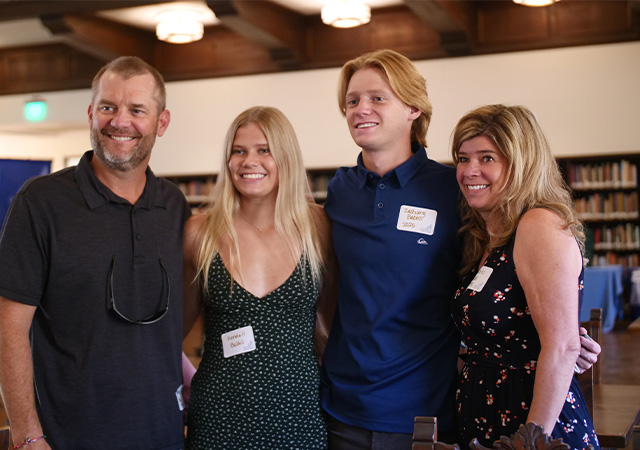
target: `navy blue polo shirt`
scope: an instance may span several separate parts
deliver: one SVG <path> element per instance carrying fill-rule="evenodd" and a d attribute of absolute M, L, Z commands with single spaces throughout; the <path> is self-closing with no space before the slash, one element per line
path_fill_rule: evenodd
<path fill-rule="evenodd" d="M 460 225 L 457 204 L 459 190 L 455 177 L 455 169 L 428 159 L 424 147 L 412 145 L 413 157 L 382 177 L 365 169 L 360 154 L 357 167 L 339 169 L 329 185 L 325 209 L 333 224 L 333 241 L 339 265 L 338 307 L 323 360 L 321 402 L 327 412 L 344 423 L 374 431 L 412 433 L 414 416 L 438 416 L 440 430 L 453 430 L 454 392 L 457 375 L 456 366 L 459 337 L 450 317 L 449 302 L 456 288 L 460 258 L 460 244 L 457 232 Z"/>

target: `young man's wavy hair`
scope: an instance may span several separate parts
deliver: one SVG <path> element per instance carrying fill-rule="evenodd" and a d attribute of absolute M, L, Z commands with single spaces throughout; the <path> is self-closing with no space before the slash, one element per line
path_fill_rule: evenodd
<path fill-rule="evenodd" d="M 338 103 L 343 116 L 346 116 L 346 96 L 350 79 L 356 71 L 366 68 L 375 68 L 380 70 L 385 74 L 394 93 L 407 106 L 418 108 L 423 113 L 413 121 L 411 133 L 411 142 L 417 142 L 427 148 L 426 136 L 432 115 L 432 106 L 427 93 L 425 78 L 420 74 L 412 62 L 402 54 L 388 49 L 384 49 L 364 54 L 344 64 L 339 77 L 338 98 Z"/>
<path fill-rule="evenodd" d="M 546 138 L 533 113 L 524 106 L 487 105 L 474 110 L 462 117 L 453 131 L 451 152 L 454 163 L 458 164 L 460 147 L 466 141 L 478 136 L 484 136 L 490 139 L 500 151 L 508 162 L 506 178 L 497 207 L 491 212 L 493 220 L 501 224 L 501 232 L 496 235 L 490 235 L 480 214 L 470 207 L 461 195 L 460 208 L 464 224 L 459 232 L 464 236 L 463 265 L 462 271 L 465 272 L 478 263 L 489 244 L 493 247 L 504 245 L 515 231 L 522 215 L 532 208 L 547 208 L 559 215 L 564 223 L 564 227 L 571 230 L 584 251 L 584 234 L 582 225 L 576 216 L 571 193 L 563 178 Z"/>
<path fill-rule="evenodd" d="M 288 244 L 288 251 L 297 259 L 302 254 L 300 265 L 303 270 L 305 257 L 309 261 L 314 283 L 319 285 L 327 249 L 322 248 L 323 243 L 317 238 L 318 232 L 311 201 L 311 195 L 299 145 L 292 125 L 282 112 L 273 107 L 257 106 L 243 111 L 233 122 L 227 132 L 224 152 L 210 207 L 206 213 L 206 222 L 201 246 L 198 257 L 198 277 L 202 287 L 207 290 L 206 279 L 210 265 L 214 257 L 219 251 L 221 240 L 226 237 L 230 238 L 231 246 L 229 265 L 242 274 L 237 235 L 234 226 L 234 217 L 239 208 L 240 196 L 233 183 L 228 165 L 237 129 L 254 122 L 266 136 L 268 145 L 278 169 L 278 189 L 275 210 L 275 229 L 282 236 L 286 237 Z"/>

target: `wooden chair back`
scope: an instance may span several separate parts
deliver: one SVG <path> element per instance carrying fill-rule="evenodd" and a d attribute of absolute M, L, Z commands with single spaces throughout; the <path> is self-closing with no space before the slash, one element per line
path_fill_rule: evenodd
<path fill-rule="evenodd" d="M 577 377 L 591 417 L 594 417 L 594 385 L 601 385 L 601 367 L 602 353 L 596 363 L 590 369 L 579 375 Z M 602 328 L 602 308 L 594 308 L 590 310 L 590 316 L 589 321 L 581 322 L 580 326 L 585 328 L 592 339 L 599 343 L 601 342 Z"/>
<path fill-rule="evenodd" d="M 0 450 L 7 450 L 11 448 L 10 443 L 10 429 L 8 425 L 4 425 L 0 426 Z"/>
<path fill-rule="evenodd" d="M 8 424 L 8 420 L 6 412 L 4 408 L 2 397 L 0 395 L 0 450 L 4 450 L 11 449 L 10 443 L 11 443 L 10 433 L 10 429 Z"/>
<path fill-rule="evenodd" d="M 414 428 L 412 450 L 461 450 L 457 444 L 450 445 L 437 441 L 437 417 L 425 417 L 417 416 L 414 420 Z"/>
<path fill-rule="evenodd" d="M 475 437 L 469 444 L 470 450 L 491 450 L 495 449 L 508 450 L 561 450 L 570 449 L 569 445 L 565 443 L 560 439 L 553 439 L 545 434 L 542 427 L 534 423 L 521 424 L 517 432 L 508 437 L 502 435 L 499 441 L 494 442 L 492 449 L 482 446 Z M 459 450 L 459 444 L 446 444 L 437 441 L 437 419 L 434 417 L 423 417 L 419 416 L 414 418 L 414 424 L 413 443 L 412 450 Z M 590 444 L 587 449 L 594 449 Z"/>

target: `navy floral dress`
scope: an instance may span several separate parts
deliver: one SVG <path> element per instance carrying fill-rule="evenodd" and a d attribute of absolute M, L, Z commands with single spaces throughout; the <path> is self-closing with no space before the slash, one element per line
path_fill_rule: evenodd
<path fill-rule="evenodd" d="M 492 443 L 503 435 L 509 436 L 517 431 L 520 424 L 526 421 L 533 393 L 536 365 L 541 348 L 539 338 L 531 316 L 523 290 L 519 282 L 513 261 L 514 235 L 504 247 L 494 249 L 489 255 L 482 272 L 492 271 L 488 277 L 481 275 L 476 278 L 479 271 L 475 268 L 463 277 L 461 284 L 452 301 L 452 316 L 468 349 L 467 360 L 460 376 L 457 394 L 457 416 L 458 442 L 465 448 L 475 436 L 484 446 L 492 447 Z M 552 434 L 552 438 L 561 438 L 573 448 L 582 449 L 591 444 L 597 449 L 599 445 L 588 410 L 575 376 L 566 397 L 566 401 Z M 576 286 L 582 299 L 583 273 Z M 477 281 L 486 279 L 484 286 L 472 285 L 475 277 Z M 470 284 L 477 290 L 469 289 Z"/>

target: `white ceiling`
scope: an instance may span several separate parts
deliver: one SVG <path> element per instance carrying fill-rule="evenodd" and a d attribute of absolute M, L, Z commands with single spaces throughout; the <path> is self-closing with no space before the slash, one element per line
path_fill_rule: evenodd
<path fill-rule="evenodd" d="M 5 22 L 0 21 L 0 47 L 9 47 L 41 43 L 50 41 L 52 42 L 56 40 L 51 34 L 41 23 L 38 19 L 24 19 Z"/>
<path fill-rule="evenodd" d="M 184 7 L 202 12 L 203 22 L 207 25 L 212 25 L 218 23 L 216 18 L 203 0 L 199 1 L 184 1 L 107 11 L 98 13 L 105 18 L 152 31 L 156 29 L 156 15 L 165 10 Z M 8 47 L 53 42 L 57 40 L 37 19 L 25 19 L 7 22 L 0 21 L 0 47 Z M 322 7 L 331 0 L 271 0 L 274 2 L 304 15 L 319 15 Z M 394 5 L 401 4 L 403 0 L 364 0 L 372 9 Z"/>

